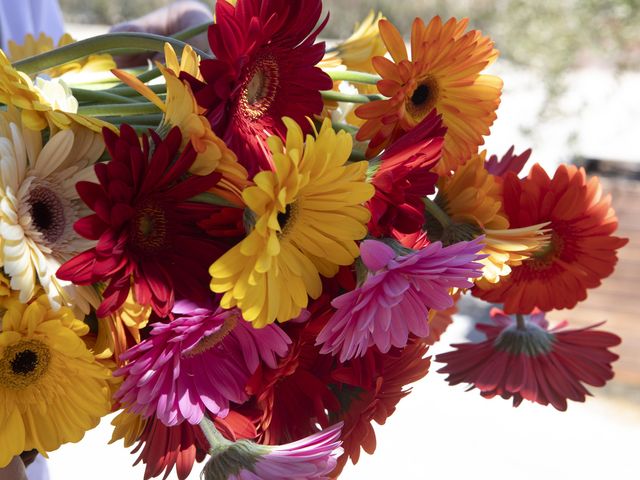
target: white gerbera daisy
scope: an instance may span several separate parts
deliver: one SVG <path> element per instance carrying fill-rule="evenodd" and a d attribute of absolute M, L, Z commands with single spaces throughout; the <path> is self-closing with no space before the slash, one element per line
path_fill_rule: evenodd
<path fill-rule="evenodd" d="M 91 242 L 74 233 L 73 226 L 76 220 L 90 213 L 76 192 L 75 184 L 80 180 L 95 181 L 93 164 L 100 156 L 105 146 L 101 136 L 81 127 L 53 132 L 44 147 L 41 133 L 27 129 L 0 117 L 0 234 L 1 240 L 0 255 L 5 273 L 10 276 L 11 288 L 20 292 L 20 302 L 26 302 L 33 297 L 38 288 L 37 279 L 46 292 L 54 309 L 63 304 L 78 307 L 85 315 L 89 310 L 89 303 L 99 302 L 96 292 L 90 287 L 79 287 L 56 278 L 56 272 L 62 263 L 79 253 L 93 246 Z"/>

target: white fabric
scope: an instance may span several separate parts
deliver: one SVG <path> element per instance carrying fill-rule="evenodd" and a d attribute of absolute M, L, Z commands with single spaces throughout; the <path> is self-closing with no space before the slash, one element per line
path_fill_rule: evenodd
<path fill-rule="evenodd" d="M 57 0 L 0 0 L 0 35 L 3 50 L 7 50 L 9 39 L 21 44 L 26 34 L 31 33 L 36 37 L 42 32 L 53 38 L 56 43 L 64 33 L 63 17 Z"/>

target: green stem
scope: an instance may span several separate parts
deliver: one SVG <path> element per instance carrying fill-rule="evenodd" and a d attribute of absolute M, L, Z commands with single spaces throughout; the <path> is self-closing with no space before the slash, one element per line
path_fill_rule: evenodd
<path fill-rule="evenodd" d="M 452 221 L 445 211 L 440 208 L 436 203 L 429 198 L 425 197 L 423 201 L 426 211 L 432 216 L 444 227 L 451 225 Z"/>
<path fill-rule="evenodd" d="M 334 130 L 345 130 L 347 133 L 354 134 L 359 130 L 359 128 L 355 126 L 349 124 L 338 122 L 332 122 L 332 127 L 333 125 Z"/>
<path fill-rule="evenodd" d="M 111 103 L 136 103 L 136 100 L 112 93 L 94 90 L 90 90 L 72 87 L 72 92 L 75 98 L 79 101 L 83 101 Z"/>
<path fill-rule="evenodd" d="M 228 440 L 219 432 L 215 426 L 214 422 L 205 415 L 201 421 L 199 425 L 211 447 L 211 450 L 215 450 L 215 449 L 220 447 L 224 447 L 233 443 Z"/>
<path fill-rule="evenodd" d="M 197 35 L 206 31 L 214 22 L 207 22 L 199 25 L 182 30 L 172 35 L 174 39 L 185 41 Z"/>
<path fill-rule="evenodd" d="M 348 82 L 367 84 L 374 85 L 381 80 L 380 76 L 367 73 L 363 72 L 351 71 L 337 71 L 325 71 L 334 81 L 339 80 L 350 81 Z"/>
<path fill-rule="evenodd" d="M 516 316 L 517 329 L 522 330 L 526 330 L 526 323 L 524 319 L 523 315 L 518 313 Z"/>
<path fill-rule="evenodd" d="M 383 99 L 383 97 L 379 95 L 370 95 L 354 94 L 350 94 L 339 92 L 332 90 L 328 90 L 326 91 L 321 91 L 322 98 L 326 100 L 331 100 L 343 102 L 356 103 L 367 103 L 376 100 Z"/>
<path fill-rule="evenodd" d="M 212 193 L 208 192 L 204 192 L 191 198 L 190 201 L 194 202 L 203 203 L 219 206 L 239 208 L 238 205 L 232 203 L 227 200 Z"/>
<path fill-rule="evenodd" d="M 179 40 L 169 37 L 145 33 L 113 33 L 101 35 L 80 41 L 16 62 L 13 66 L 18 70 L 30 75 L 60 65 L 85 57 L 92 54 L 117 51 L 119 49 L 123 49 L 139 51 L 150 51 L 163 52 L 165 43 L 170 43 L 179 55 L 187 44 Z M 207 53 L 195 48 L 193 49 L 203 58 L 212 58 Z"/>
<path fill-rule="evenodd" d="M 366 156 L 365 153 L 354 149 L 351 153 L 348 160 L 351 161 L 359 161 L 366 160 Z"/>
<path fill-rule="evenodd" d="M 120 84 L 118 86 L 110 88 L 109 92 L 117 95 L 127 97 L 134 96 L 138 96 L 141 94 L 129 86 Z M 148 85 L 146 86 L 155 93 L 160 94 L 166 93 L 166 84 L 155 84 L 153 85 Z"/>
<path fill-rule="evenodd" d="M 146 102 L 139 103 L 127 103 L 119 104 L 97 105 L 92 105 L 80 106 L 77 113 L 89 116 L 120 116 L 142 114 L 152 114 L 160 112 L 160 111 L 156 105 Z"/>
<path fill-rule="evenodd" d="M 163 114 L 147 114 L 145 115 L 123 116 L 102 116 L 97 118 L 106 122 L 114 124 L 121 124 L 125 123 L 130 124 L 134 124 L 148 126 L 158 126 L 162 120 Z"/>

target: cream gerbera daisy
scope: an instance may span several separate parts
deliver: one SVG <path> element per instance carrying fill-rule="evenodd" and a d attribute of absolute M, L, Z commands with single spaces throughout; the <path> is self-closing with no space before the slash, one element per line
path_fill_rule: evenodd
<path fill-rule="evenodd" d="M 20 292 L 20 302 L 26 302 L 36 294 L 37 280 L 47 293 L 53 307 L 57 308 L 63 304 L 72 304 L 84 313 L 88 313 L 90 303 L 99 304 L 97 293 L 90 287 L 79 287 L 56 278 L 56 271 L 62 263 L 79 253 L 93 247 L 92 242 L 74 234 L 73 225 L 76 220 L 90 213 L 79 197 L 75 187 L 78 181 L 95 179 L 93 164 L 100 156 L 105 146 L 101 136 L 79 126 L 53 133 L 48 141 L 43 147 L 41 134 L 6 121 L 4 117 L 0 117 L 0 233 L 2 240 L 0 255 L 5 273 L 11 278 L 11 287 Z"/>
<path fill-rule="evenodd" d="M 244 240 L 216 261 L 210 268 L 212 290 L 224 294 L 221 304 L 223 308 L 239 307 L 245 319 L 253 322 L 255 327 L 262 327 L 276 320 L 284 321 L 297 317 L 308 302 L 308 296 L 316 298 L 321 294 L 322 288 L 319 274 L 329 277 L 336 275 L 339 265 L 350 265 L 359 254 L 356 242 L 366 235 L 370 212 L 361 205 L 374 195 L 374 187 L 366 182 L 367 162 L 346 163 L 352 149 L 352 139 L 345 131 L 335 133 L 329 120 L 325 120 L 315 138 L 309 134 L 305 140 L 301 129 L 292 119 L 284 118 L 287 129 L 286 146 L 278 136 L 269 137 L 268 143 L 273 155 L 274 171 L 258 172 L 253 179 L 256 185 L 243 190 L 243 199 L 256 219 L 255 227 Z"/>

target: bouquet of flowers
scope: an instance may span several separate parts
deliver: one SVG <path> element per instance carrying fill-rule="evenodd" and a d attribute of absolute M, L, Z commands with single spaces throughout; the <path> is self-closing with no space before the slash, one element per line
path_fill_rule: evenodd
<path fill-rule="evenodd" d="M 409 54 L 401 33 L 380 14 L 367 16 L 350 38 L 330 48 L 317 40 L 329 18 L 322 16 L 322 0 L 218 0 L 215 21 L 168 38 L 139 33 L 106 35 L 75 43 L 65 36 L 56 47 L 44 35 L 0 54 L 0 188 L 0 303 L 3 312 L 0 335 L 0 468 L 26 449 L 46 454 L 67 442 L 76 442 L 104 416 L 115 411 L 113 440 L 135 448 L 149 478 L 175 471 L 182 480 L 206 457 L 205 479 L 336 479 L 347 461 L 358 462 L 361 449 L 372 454 L 377 446 L 372 421 L 383 424 L 409 390 L 407 385 L 424 377 L 431 366 L 427 351 L 450 324 L 461 294 L 504 305 L 492 311 L 490 324 L 477 324 L 486 341 L 454 345 L 454 350 L 434 357 L 450 384 L 466 383 L 486 397 L 502 396 L 518 406 L 524 399 L 565 411 L 568 400 L 585 401 L 586 385 L 601 386 L 612 377 L 613 348 L 621 339 L 596 327 L 568 329 L 565 323 L 551 327 L 544 316 L 552 310 L 572 308 L 612 272 L 625 239 L 614 236 L 618 221 L 596 178 L 587 178 L 584 169 L 562 164 L 551 177 L 536 164 L 525 177 L 518 176 L 531 152 L 508 151 L 500 159 L 479 149 L 497 115 L 503 81 L 482 71 L 499 56 L 492 41 L 461 19 L 413 21 Z M 135 50 L 164 51 L 164 61 L 145 71 L 116 69 L 111 55 Z M 207 29 L 212 54 L 196 50 L 180 40 Z"/>

